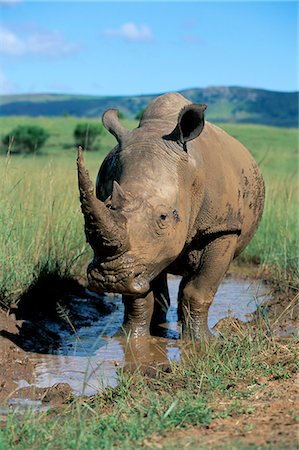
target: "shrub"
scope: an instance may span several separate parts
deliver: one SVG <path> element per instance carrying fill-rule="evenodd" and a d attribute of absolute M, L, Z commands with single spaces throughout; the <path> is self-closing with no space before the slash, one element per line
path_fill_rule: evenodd
<path fill-rule="evenodd" d="M 74 137 L 76 146 L 82 146 L 86 150 L 95 150 L 96 148 L 95 144 L 98 143 L 99 139 L 97 139 L 102 133 L 103 129 L 100 124 L 88 123 L 81 123 L 76 126 L 74 133 Z"/>
<path fill-rule="evenodd" d="M 43 128 L 38 126 L 28 125 L 20 125 L 14 129 L 4 137 L 2 141 L 4 145 L 7 150 L 9 149 L 10 153 L 22 153 L 26 154 L 33 153 L 38 153 L 49 137 L 48 131 Z"/>
<path fill-rule="evenodd" d="M 127 118 L 126 117 L 126 116 L 124 112 L 120 110 L 118 112 L 118 118 L 122 120 Z"/>
<path fill-rule="evenodd" d="M 140 120 L 142 117 L 143 113 L 145 109 L 144 109 L 140 110 L 140 111 L 136 113 L 135 118 L 136 120 Z"/>

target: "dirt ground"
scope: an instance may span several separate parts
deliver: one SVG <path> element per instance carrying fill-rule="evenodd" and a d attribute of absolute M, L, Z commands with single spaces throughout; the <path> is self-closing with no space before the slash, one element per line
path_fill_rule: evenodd
<path fill-rule="evenodd" d="M 242 399 L 241 407 L 245 411 L 241 414 L 231 414 L 227 417 L 214 419 L 209 426 L 191 427 L 187 429 L 169 433 L 166 437 L 154 436 L 144 441 L 144 446 L 150 448 L 162 448 L 166 445 L 171 448 L 172 444 L 180 444 L 181 448 L 200 448 L 204 447 L 216 449 L 228 443 L 230 449 L 239 448 L 240 444 L 244 443 L 261 447 L 293 449 L 298 448 L 298 427 L 295 422 L 298 415 L 298 379 L 294 374 L 293 378 L 280 380 L 267 380 L 260 391 L 248 400 Z M 22 380 L 22 385 L 34 383 L 34 367 L 29 354 L 5 335 L 7 333 L 17 334 L 22 325 L 22 321 L 16 319 L 15 315 L 0 310 L 0 405 L 6 405 L 12 397 L 38 399 L 48 405 L 59 405 L 69 402 L 72 397 L 70 386 L 66 384 L 60 384 L 46 388 L 18 387 L 18 381 Z M 280 291 L 273 292 L 273 298 L 267 306 L 267 313 L 273 329 L 284 339 L 287 335 L 294 334 L 298 323 L 298 294 Z M 215 407 L 216 411 L 226 411 L 229 404 L 223 404 L 220 398 Z M 234 276 L 245 276 L 240 268 L 239 272 L 234 271 Z"/>
<path fill-rule="evenodd" d="M 223 446 L 230 450 L 238 449 L 242 446 L 257 448 L 285 449 L 292 450 L 298 449 L 299 439 L 299 432 L 296 414 L 298 414 L 298 379 L 294 379 L 268 381 L 262 390 L 249 400 L 242 401 L 237 407 L 243 410 L 243 414 L 231 412 L 229 417 L 215 419 L 207 426 L 189 427 L 185 430 L 172 431 L 163 436 L 152 436 L 151 439 L 147 439 L 143 442 L 147 447 L 157 449 L 170 448 L 176 444 L 176 448 L 189 449 L 209 448 L 215 450 Z M 214 406 L 215 413 L 225 410 L 231 405 L 220 400 Z"/>
<path fill-rule="evenodd" d="M 67 402 L 72 398 L 71 389 L 69 385 L 65 383 L 57 384 L 48 388 L 24 387 L 19 388 L 18 382 L 25 382 L 29 384 L 34 383 L 34 365 L 30 358 L 30 354 L 19 347 L 9 339 L 0 335 L 0 406 L 7 404 L 12 397 L 40 400 L 51 405 L 57 405 Z M 0 332 L 6 331 L 10 333 L 17 334 L 23 322 L 16 320 L 14 315 L 10 315 L 0 310 Z"/>
<path fill-rule="evenodd" d="M 0 404 L 2 404 L 12 396 L 15 394 L 18 389 L 18 384 L 13 380 L 22 379 L 30 383 L 33 381 L 33 367 L 30 361 L 28 354 L 8 339 L 0 335 Z M 0 310 L 0 331 L 7 331 L 11 333 L 18 333 L 18 326 L 22 326 L 20 322 L 16 321 L 15 316 Z"/>

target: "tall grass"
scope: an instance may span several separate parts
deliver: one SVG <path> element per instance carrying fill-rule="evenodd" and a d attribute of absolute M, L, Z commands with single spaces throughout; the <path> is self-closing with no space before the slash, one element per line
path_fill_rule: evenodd
<path fill-rule="evenodd" d="M 89 250 L 85 243 L 82 220 L 77 192 L 75 165 L 75 154 L 73 159 L 65 158 L 53 159 L 33 157 L 27 158 L 8 157 L 0 167 L 0 282 L 2 297 L 11 300 L 29 286 L 39 267 L 46 263 L 49 268 L 59 265 L 62 271 L 78 269 L 78 258 Z"/>

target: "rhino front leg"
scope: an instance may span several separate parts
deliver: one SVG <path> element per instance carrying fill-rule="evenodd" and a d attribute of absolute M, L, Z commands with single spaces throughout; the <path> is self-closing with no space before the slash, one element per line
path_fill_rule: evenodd
<path fill-rule="evenodd" d="M 159 330 L 159 324 L 166 322 L 166 316 L 170 303 L 167 282 L 167 274 L 162 273 L 153 280 L 151 284 L 152 290 L 145 296 L 141 298 L 123 295 L 123 300 L 125 308 L 124 323 L 123 325 L 124 331 L 132 337 L 147 336 L 145 335 L 154 334 Z"/>
<path fill-rule="evenodd" d="M 167 312 L 169 308 L 170 304 L 170 300 L 168 287 L 167 282 L 167 273 L 163 273 L 156 277 L 152 284 L 154 297 L 154 308 L 152 317 L 150 327 L 151 334 L 156 335 L 161 335 L 161 330 L 159 329 L 159 325 L 165 323 L 166 321 Z"/>
<path fill-rule="evenodd" d="M 184 278 L 180 287 L 179 302 L 181 310 L 182 330 L 183 337 L 190 337 L 196 339 L 209 339 L 212 335 L 209 330 L 208 325 L 208 311 L 220 283 L 228 268 L 230 263 L 234 256 L 238 237 L 237 235 L 224 235 L 210 242 L 202 252 L 200 269 L 197 274 L 193 274 L 188 278 Z"/>
<path fill-rule="evenodd" d="M 146 336 L 150 334 L 150 327 L 151 319 L 153 314 L 154 306 L 154 296 L 151 290 L 146 296 L 142 297 L 135 297 L 127 295 L 123 295 L 123 302 L 125 307 L 123 328 L 126 334 L 133 338 L 142 336 Z"/>

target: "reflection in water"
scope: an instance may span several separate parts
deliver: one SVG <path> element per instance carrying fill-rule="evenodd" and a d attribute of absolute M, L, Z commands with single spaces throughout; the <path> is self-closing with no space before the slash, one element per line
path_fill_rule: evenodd
<path fill-rule="evenodd" d="M 85 326 L 80 327 L 75 334 L 62 331 L 61 344 L 54 354 L 42 355 L 34 353 L 33 358 L 37 364 L 35 371 L 37 387 L 47 387 L 57 383 L 68 383 L 76 395 L 91 395 L 106 386 L 115 386 L 117 382 L 117 370 L 125 366 L 130 367 L 136 367 L 153 363 L 164 363 L 170 360 L 179 360 L 180 354 L 179 326 L 177 322 L 177 294 L 180 278 L 169 278 L 169 285 L 171 304 L 165 326 L 166 338 L 154 338 L 140 339 L 128 341 L 121 337 L 113 337 L 122 324 L 123 318 L 123 306 L 119 295 L 107 296 L 106 301 L 112 301 L 116 306 L 111 314 L 101 317 L 96 321 L 85 321 Z M 208 322 L 211 330 L 219 320 L 228 317 L 235 317 L 242 321 L 248 321 L 248 316 L 256 310 L 257 306 L 265 301 L 269 296 L 264 285 L 242 280 L 237 281 L 229 278 L 223 281 L 210 308 Z M 87 314 L 92 314 L 90 303 L 81 299 L 72 299 L 76 307 L 81 310 L 87 308 Z"/>

